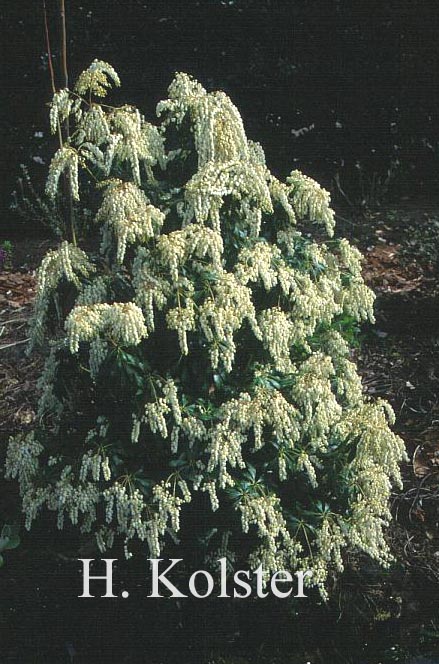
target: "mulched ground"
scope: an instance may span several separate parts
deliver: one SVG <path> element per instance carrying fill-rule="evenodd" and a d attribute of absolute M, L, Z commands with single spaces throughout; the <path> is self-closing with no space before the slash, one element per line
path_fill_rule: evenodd
<path fill-rule="evenodd" d="M 17 272 L 5 272 L 0 275 L 0 395 L 1 403 L 0 432 L 11 432 L 24 425 L 29 425 L 33 420 L 35 416 L 34 406 L 38 374 L 41 367 L 41 360 L 37 356 L 27 357 L 25 351 L 27 341 L 28 323 L 32 310 L 32 304 L 35 294 L 35 278 L 33 274 Z"/>
<path fill-rule="evenodd" d="M 392 225 L 380 224 L 375 231 L 375 242 L 369 238 L 369 243 L 365 250 L 364 278 L 377 295 L 376 308 L 377 324 L 366 331 L 357 359 L 366 391 L 374 397 L 379 396 L 389 400 L 397 413 L 396 429 L 405 441 L 410 463 L 403 468 L 404 490 L 395 495 L 393 506 L 397 521 L 390 530 L 396 555 L 411 570 L 420 571 L 439 584 L 439 318 L 439 272 L 436 266 L 425 261 L 422 255 L 407 257 L 404 241 L 410 236 L 417 221 L 416 213 L 403 211 L 401 215 L 403 221 Z M 423 218 L 422 223 L 428 223 L 428 219 Z"/>

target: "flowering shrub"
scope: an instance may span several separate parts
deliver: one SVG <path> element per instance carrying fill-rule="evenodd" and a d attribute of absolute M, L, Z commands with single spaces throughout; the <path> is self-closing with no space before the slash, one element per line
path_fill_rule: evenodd
<path fill-rule="evenodd" d="M 392 482 L 400 483 L 399 463 L 404 456 L 403 442 L 388 428 L 394 417 L 387 402 L 366 400 L 347 346 L 356 322 L 373 318 L 373 296 L 361 278 L 361 254 L 345 240 L 333 240 L 334 216 L 327 191 L 297 170 L 281 183 L 267 169 L 262 146 L 247 139 L 239 112 L 223 92 L 210 93 L 186 74 L 178 73 L 169 88 L 169 98 L 158 104 L 159 126 L 151 124 L 132 106 L 111 107 L 98 101 L 120 79 L 110 65 L 96 60 L 79 78 L 75 89 L 56 92 L 49 113 L 53 132 L 68 117 L 72 133 L 50 164 L 46 194 L 58 197 L 60 174 L 67 171 L 74 200 L 84 192 L 96 220 L 84 232 L 80 247 L 66 240 L 45 256 L 40 267 L 31 341 L 48 351 L 40 386 L 39 425 L 34 431 L 11 440 L 7 454 L 6 475 L 19 481 L 27 529 L 43 507 L 56 512 L 59 529 L 67 518 L 84 532 L 93 532 L 103 552 L 122 536 L 128 558 L 141 540 L 148 556 L 158 557 L 167 544 L 175 546 L 179 535 L 202 546 L 207 559 L 226 549 L 230 561 L 245 555 L 253 568 L 262 564 L 267 573 L 278 569 L 313 570 L 311 582 L 324 594 L 328 573 L 343 569 L 343 549 L 357 547 L 385 565 L 390 557 L 382 530 L 390 518 L 388 500 Z"/>

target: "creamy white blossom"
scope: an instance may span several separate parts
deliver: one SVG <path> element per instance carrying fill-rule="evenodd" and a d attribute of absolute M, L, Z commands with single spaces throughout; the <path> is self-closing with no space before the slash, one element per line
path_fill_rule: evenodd
<path fill-rule="evenodd" d="M 151 205 L 142 190 L 132 183 L 114 179 L 106 184 L 102 204 L 96 216 L 96 222 L 105 224 L 115 235 L 117 242 L 117 258 L 119 262 L 123 261 L 128 244 L 143 243 L 157 234 L 164 221 L 164 214 L 158 209 Z"/>
<path fill-rule="evenodd" d="M 37 271 L 37 284 L 35 305 L 33 317 L 31 323 L 31 346 L 42 343 L 45 336 L 48 307 L 60 283 L 64 280 L 73 284 L 77 290 L 81 288 L 81 278 L 90 276 L 95 270 L 87 255 L 84 251 L 70 243 L 63 241 L 58 249 L 48 251 Z"/>
<path fill-rule="evenodd" d="M 57 194 L 58 190 L 59 179 L 64 172 L 68 175 L 72 195 L 75 200 L 79 200 L 79 177 L 78 173 L 79 167 L 79 159 L 77 150 L 70 145 L 66 144 L 57 150 L 50 164 L 49 173 L 46 185 L 46 193 L 51 198 L 55 198 Z"/>
<path fill-rule="evenodd" d="M 133 303 L 114 303 L 110 305 L 106 304 L 80 305 L 73 308 L 66 321 L 66 329 L 68 336 L 69 346 L 72 353 L 78 352 L 80 341 L 91 342 L 102 335 L 116 342 L 127 346 L 139 344 L 143 338 L 147 336 L 147 331 L 140 308 Z"/>
<path fill-rule="evenodd" d="M 83 71 L 78 78 L 75 87 L 75 91 L 81 95 L 85 95 L 91 93 L 99 97 L 105 97 L 109 89 L 114 85 L 120 87 L 120 80 L 118 74 L 111 65 L 101 60 L 95 59 L 87 70 Z"/>
<path fill-rule="evenodd" d="M 51 103 L 49 115 L 50 119 L 50 127 L 53 134 L 57 131 L 62 122 L 67 119 L 72 109 L 73 103 L 68 89 L 65 88 L 55 92 Z"/>

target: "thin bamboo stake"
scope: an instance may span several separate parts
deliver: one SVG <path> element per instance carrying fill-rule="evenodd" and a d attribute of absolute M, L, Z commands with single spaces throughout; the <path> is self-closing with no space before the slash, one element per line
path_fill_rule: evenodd
<path fill-rule="evenodd" d="M 56 91 L 55 79 L 53 65 L 51 49 L 49 33 L 48 24 L 46 5 L 45 0 L 42 0 L 43 7 L 44 23 L 45 31 L 46 45 L 48 56 L 48 64 L 50 75 L 53 95 Z"/>
<path fill-rule="evenodd" d="M 67 63 L 67 44 L 66 23 L 65 0 L 60 0 L 60 13 L 61 17 L 62 37 L 62 64 L 64 79 L 64 84 L 66 88 L 68 88 L 69 82 Z"/>
<path fill-rule="evenodd" d="M 47 15 L 46 4 L 45 0 L 43 0 L 43 8 L 44 24 L 45 32 L 46 46 L 48 57 L 48 64 L 51 82 L 52 91 L 54 95 L 56 91 L 55 77 L 54 73 L 53 62 L 49 32 Z M 60 147 L 63 147 L 63 142 L 61 128 L 58 122 L 58 135 Z"/>
<path fill-rule="evenodd" d="M 67 59 L 67 40 L 66 19 L 65 0 L 60 0 L 61 35 L 62 68 L 65 88 L 68 88 L 69 82 Z M 77 246 L 74 215 L 74 210 L 72 190 L 70 176 L 66 173 L 66 183 L 67 195 L 69 203 L 69 218 L 73 245 Z M 65 123 L 65 134 L 67 140 L 70 134 L 69 129 L 69 120 L 67 116 Z"/>

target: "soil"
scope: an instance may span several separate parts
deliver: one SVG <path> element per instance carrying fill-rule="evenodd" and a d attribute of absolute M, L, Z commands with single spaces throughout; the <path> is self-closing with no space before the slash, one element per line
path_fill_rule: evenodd
<path fill-rule="evenodd" d="M 439 214 L 439 209 L 403 204 L 363 218 L 349 218 L 349 235 L 365 254 L 365 280 L 377 292 L 376 325 L 363 328 L 356 356 L 368 395 L 388 398 L 397 413 L 396 428 L 405 441 L 410 462 L 403 467 L 404 487 L 393 495 L 394 522 L 388 533 L 397 563 L 385 573 L 363 558 L 353 557 L 328 606 L 307 607 L 295 618 L 279 606 L 256 602 L 244 608 L 231 603 L 227 612 L 215 603 L 149 604 L 141 593 L 144 570 L 139 567 L 129 571 L 134 598 L 127 600 L 77 600 L 81 591 L 78 560 L 80 544 L 73 533 L 55 534 L 43 520 L 30 536 L 22 530 L 20 548 L 4 553 L 5 565 L 0 572 L 0 662 L 35 663 L 186 662 L 221 664 L 284 664 L 313 663 L 375 664 L 387 662 L 439 662 L 439 307 L 439 271 L 420 254 L 409 258 L 403 250 L 413 228 Z M 31 425 L 35 418 L 38 377 L 42 361 L 36 354 L 26 355 L 27 324 L 35 294 L 35 268 L 50 243 L 25 239 L 15 243 L 13 266 L 0 274 L 0 366 L 1 384 L 0 447 L 3 454 L 8 435 Z M 20 521 L 15 485 L 0 479 L 0 524 Z M 121 564 L 121 577 L 129 573 Z M 343 211 L 344 223 L 350 213 Z"/>

